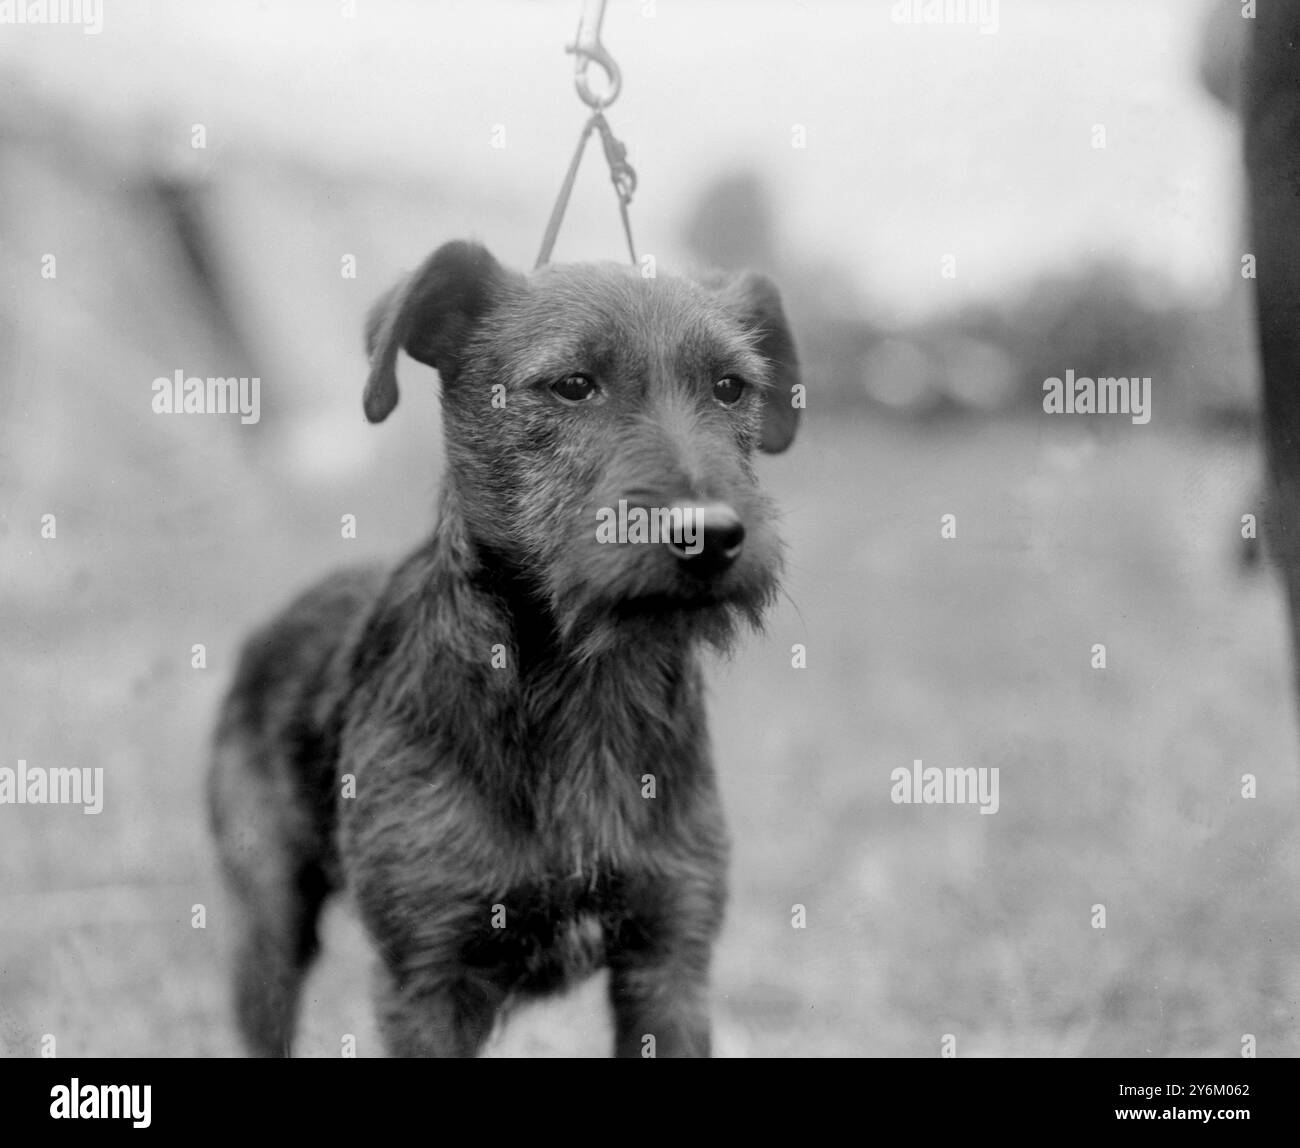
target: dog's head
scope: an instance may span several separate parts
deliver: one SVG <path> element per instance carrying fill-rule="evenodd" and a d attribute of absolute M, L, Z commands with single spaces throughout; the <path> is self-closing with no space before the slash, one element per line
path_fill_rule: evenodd
<path fill-rule="evenodd" d="M 399 349 L 440 372 L 450 478 L 471 539 L 481 553 L 512 564 L 553 611 L 561 632 L 568 636 L 636 618 L 677 619 L 723 643 L 737 614 L 756 622 L 774 592 L 781 556 L 768 502 L 757 488 L 752 462 L 755 449 L 775 453 L 790 446 L 798 419 L 799 372 L 793 341 L 776 288 L 765 277 L 747 274 L 694 281 L 670 277 L 644 278 L 636 268 L 602 264 L 553 265 L 526 276 L 506 270 L 480 245 L 453 241 L 377 302 L 366 328 L 370 367 L 363 405 L 371 422 L 383 421 L 398 403 L 396 364 Z"/>

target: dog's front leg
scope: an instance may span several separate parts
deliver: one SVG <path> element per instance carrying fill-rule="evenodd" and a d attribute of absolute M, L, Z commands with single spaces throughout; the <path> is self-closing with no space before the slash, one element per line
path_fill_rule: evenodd
<path fill-rule="evenodd" d="M 401 978 L 386 965 L 379 970 L 376 991 L 379 1024 L 390 1056 L 407 1058 L 476 1057 L 481 1051 L 491 1033 L 504 994 L 493 985 L 471 977 L 444 980 L 408 973 Z"/>
<path fill-rule="evenodd" d="M 686 940 L 677 940 L 666 950 L 656 947 L 628 950 L 611 955 L 610 1000 L 615 1016 L 615 1057 L 711 1057 L 711 1039 L 708 1000 L 708 969 L 711 941 L 702 936 Z"/>

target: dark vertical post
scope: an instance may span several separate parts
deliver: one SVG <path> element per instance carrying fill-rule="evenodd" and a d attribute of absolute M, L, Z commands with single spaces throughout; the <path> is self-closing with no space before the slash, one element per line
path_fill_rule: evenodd
<path fill-rule="evenodd" d="M 1292 0 L 1269 0 L 1257 4 L 1252 50 L 1245 71 L 1244 98 L 1245 147 L 1252 247 L 1256 260 L 1257 317 L 1263 381 L 1263 415 L 1271 491 L 1265 518 L 1269 547 L 1284 578 L 1289 602 L 1293 643 L 1300 667 L 1300 4 Z"/>

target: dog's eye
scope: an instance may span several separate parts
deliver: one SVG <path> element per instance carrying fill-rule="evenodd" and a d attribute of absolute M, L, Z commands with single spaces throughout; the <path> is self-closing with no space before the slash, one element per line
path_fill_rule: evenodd
<path fill-rule="evenodd" d="M 746 387 L 744 380 L 731 376 L 718 379 L 713 385 L 713 394 L 715 399 L 724 405 L 732 405 L 740 399 Z"/>
<path fill-rule="evenodd" d="M 593 379 L 583 374 L 572 374 L 554 382 L 551 387 L 552 391 L 559 397 L 568 402 L 577 403 L 587 401 L 597 393 L 597 385 Z"/>

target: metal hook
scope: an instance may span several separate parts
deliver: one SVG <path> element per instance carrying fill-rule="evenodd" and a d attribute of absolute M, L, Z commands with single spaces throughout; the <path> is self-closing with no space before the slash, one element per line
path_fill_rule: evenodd
<path fill-rule="evenodd" d="M 620 69 L 601 41 L 600 35 L 607 0 L 586 0 L 574 44 L 565 50 L 575 56 L 575 85 L 579 96 L 587 106 L 596 111 L 609 107 L 619 96 L 622 82 Z M 608 89 L 604 96 L 594 92 L 588 83 L 588 66 L 594 62 L 606 73 Z"/>

